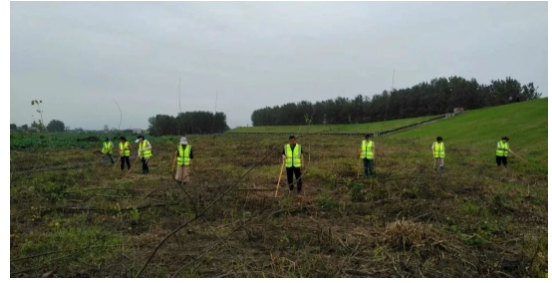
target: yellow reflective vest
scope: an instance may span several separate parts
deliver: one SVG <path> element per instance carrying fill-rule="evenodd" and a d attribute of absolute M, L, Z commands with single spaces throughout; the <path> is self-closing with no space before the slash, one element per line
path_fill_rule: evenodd
<path fill-rule="evenodd" d="M 438 143 L 439 142 L 434 142 L 433 151 L 433 157 L 435 158 L 439 158 L 443 159 L 445 156 L 445 147 L 444 142 Z"/>
<path fill-rule="evenodd" d="M 148 141 L 145 139 L 144 138 L 143 142 L 139 143 L 139 150 L 141 153 L 141 157 L 146 159 L 151 158 L 152 154 L 152 153 L 151 149 L 145 150 L 144 149 Z"/>
<path fill-rule="evenodd" d="M 291 145 L 287 143 L 284 147 L 284 152 L 286 153 L 286 157 L 285 162 L 286 168 L 292 168 L 290 167 L 300 168 L 301 166 L 301 148 L 300 144 L 295 144 L 295 146 L 293 150 L 291 149 Z"/>
<path fill-rule="evenodd" d="M 121 155 L 122 156 L 130 156 L 129 142 L 127 141 L 125 142 L 121 142 L 119 143 L 119 147 Z"/>
<path fill-rule="evenodd" d="M 362 140 L 361 147 L 361 159 L 369 159 L 369 160 L 373 159 L 374 154 L 373 153 L 373 146 L 374 144 L 372 140 L 370 140 L 367 144 L 366 140 Z"/>
<path fill-rule="evenodd" d="M 113 154 L 113 143 L 110 141 L 106 141 L 108 142 L 103 142 L 103 144 L 102 153 L 107 154 Z"/>
<path fill-rule="evenodd" d="M 508 152 L 509 146 L 508 142 L 504 143 L 502 140 L 497 143 L 501 146 L 496 150 L 496 156 L 502 157 L 506 157 L 508 156 Z"/>
<path fill-rule="evenodd" d="M 182 166 L 189 166 L 190 164 L 190 159 L 191 145 L 187 145 L 185 149 L 184 149 L 182 145 L 179 145 L 178 150 L 177 165 Z"/>

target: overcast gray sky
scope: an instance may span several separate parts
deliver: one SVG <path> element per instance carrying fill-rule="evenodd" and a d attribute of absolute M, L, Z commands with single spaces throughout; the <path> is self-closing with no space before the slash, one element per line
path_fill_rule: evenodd
<path fill-rule="evenodd" d="M 119 125 L 119 113 L 113 98 L 120 104 L 123 114 L 122 128 L 148 128 L 148 118 L 157 114 L 177 115 L 178 111 L 178 81 L 181 76 L 182 111 L 204 110 L 215 111 L 215 94 L 218 88 L 218 111 L 226 112 L 229 127 L 251 125 L 250 116 L 254 109 L 304 100 L 315 101 L 343 96 L 351 98 L 359 93 L 371 96 L 391 87 L 392 75 L 395 68 L 395 88 L 404 88 L 438 77 L 458 75 L 467 79 L 476 78 L 480 84 L 511 76 L 524 84 L 533 81 L 547 97 L 548 59 L 547 2 L 264 2 L 33 2 L 11 2 L 11 70 L 10 121 L 19 125 L 32 122 L 33 109 L 30 102 L 34 98 L 43 100 L 44 120 L 60 119 L 68 126 L 89 129 L 101 129 L 105 123 L 111 128 Z"/>

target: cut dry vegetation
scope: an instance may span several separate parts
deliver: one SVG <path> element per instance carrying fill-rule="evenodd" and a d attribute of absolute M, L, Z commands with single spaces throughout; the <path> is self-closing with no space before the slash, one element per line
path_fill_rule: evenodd
<path fill-rule="evenodd" d="M 278 197 L 274 197 L 280 166 L 280 150 L 288 137 L 253 137 L 237 135 L 187 137 L 194 148 L 195 163 L 192 169 L 192 183 L 182 187 L 172 180 L 170 170 L 178 136 L 152 142 L 154 155 L 150 164 L 150 174 L 143 176 L 138 162 L 130 174 L 101 164 L 100 154 L 90 149 L 43 149 L 39 152 L 11 150 L 10 201 L 10 277 L 453 277 L 544 277 L 547 272 L 547 139 L 540 131 L 541 139 L 510 138 L 516 153 L 532 155 L 528 164 L 512 156 L 508 170 L 497 170 L 493 156 L 499 132 L 481 133 L 478 137 L 487 140 L 488 147 L 473 146 L 470 139 L 454 142 L 444 134 L 447 150 L 445 173 L 433 172 L 429 147 L 435 133 L 431 129 L 441 123 L 460 124 L 464 118 L 460 116 L 419 128 L 415 138 L 404 136 L 377 138 L 376 179 L 357 179 L 357 150 L 360 138 L 306 136 L 298 140 L 305 152 L 304 196 L 289 194 L 283 177 Z M 426 126 L 432 136 L 425 137 L 422 132 Z M 536 117 L 539 124 L 547 115 Z"/>

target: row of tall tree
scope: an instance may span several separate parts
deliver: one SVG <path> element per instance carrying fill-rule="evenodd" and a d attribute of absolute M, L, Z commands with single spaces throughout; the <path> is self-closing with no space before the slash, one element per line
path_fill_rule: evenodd
<path fill-rule="evenodd" d="M 421 83 L 409 88 L 387 91 L 368 97 L 360 94 L 352 99 L 341 97 L 324 101 L 311 102 L 303 101 L 296 103 L 288 103 L 280 106 L 266 107 L 254 111 L 251 116 L 253 126 L 315 124 L 342 124 L 371 122 L 443 114 L 452 112 L 457 106 L 467 110 L 506 104 L 511 102 L 532 100 L 539 98 L 542 94 L 537 91 L 532 82 L 522 86 L 517 80 L 508 77 L 504 80 L 492 80 L 490 84 L 479 84 L 475 79 L 467 80 L 461 77 L 454 76 L 449 78 L 437 78 L 430 81 Z"/>
<path fill-rule="evenodd" d="M 46 127 L 47 132 L 64 132 L 66 129 L 65 125 L 62 121 L 54 119 L 50 121 Z M 18 128 L 16 124 L 12 123 L 10 125 L 10 130 L 20 130 L 18 129 L 25 131 L 29 130 L 29 126 L 26 124 L 23 125 Z M 35 121 L 33 121 L 30 128 L 34 128 L 40 131 L 44 129 L 41 129 L 40 124 Z"/>
<path fill-rule="evenodd" d="M 154 117 L 148 118 L 149 126 L 148 130 L 150 135 L 157 136 L 167 135 L 200 134 L 220 133 L 229 130 L 229 128 L 226 122 L 226 115 L 221 112 L 214 113 L 205 111 L 196 111 L 192 112 L 185 112 L 181 113 L 175 117 L 167 115 L 159 114 Z"/>

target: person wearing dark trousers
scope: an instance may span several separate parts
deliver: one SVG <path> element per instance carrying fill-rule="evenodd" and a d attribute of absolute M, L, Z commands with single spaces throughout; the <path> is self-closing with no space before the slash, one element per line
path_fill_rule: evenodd
<path fill-rule="evenodd" d="M 148 162 L 152 156 L 152 147 L 150 143 L 147 139 L 143 138 L 145 137 L 141 135 L 137 137 L 136 143 L 138 143 L 138 158 L 141 159 L 142 163 L 142 174 L 149 174 L 149 171 Z"/>
<path fill-rule="evenodd" d="M 292 134 L 289 138 L 289 143 L 284 146 L 282 153 L 282 157 L 284 160 L 286 169 L 288 185 L 291 193 L 294 189 L 293 180 L 293 174 L 297 182 L 297 193 L 300 194 L 302 193 L 302 178 L 301 171 L 303 160 L 303 154 L 301 149 L 301 145 L 296 143 L 295 138 Z"/>
<path fill-rule="evenodd" d="M 362 141 L 361 146 L 360 152 L 361 158 L 363 162 L 364 173 L 364 177 L 366 178 L 370 176 L 375 177 L 374 167 L 375 149 L 375 143 L 371 140 L 372 134 L 366 134 L 365 136 L 365 140 Z"/>
<path fill-rule="evenodd" d="M 513 153 L 513 152 L 509 147 L 509 138 L 507 137 L 502 137 L 502 139 L 497 143 L 496 158 L 497 168 L 498 168 L 503 164 L 505 168 L 507 168 L 508 160 L 507 162 L 508 152 Z"/>
<path fill-rule="evenodd" d="M 124 170 L 124 165 L 126 161 L 126 163 L 129 171 L 131 166 L 129 156 L 130 158 L 130 145 L 128 141 L 127 141 L 125 137 L 121 136 L 120 138 L 119 149 L 119 154 L 121 162 L 121 170 Z"/>

